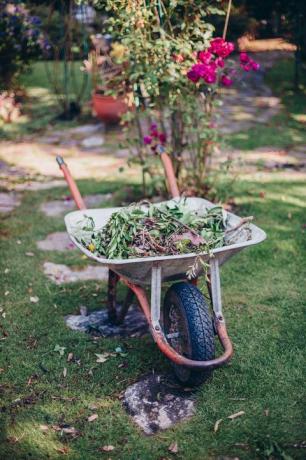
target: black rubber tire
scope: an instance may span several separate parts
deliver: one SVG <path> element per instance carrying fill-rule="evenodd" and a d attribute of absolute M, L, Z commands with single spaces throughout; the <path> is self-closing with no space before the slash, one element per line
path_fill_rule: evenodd
<path fill-rule="evenodd" d="M 204 297 L 197 287 L 187 282 L 179 282 L 171 286 L 166 293 L 164 301 L 163 316 L 163 323 L 165 335 L 172 334 L 176 327 L 176 323 L 173 320 L 173 314 L 180 318 L 180 325 L 183 330 L 182 339 L 168 337 L 167 339 L 170 345 L 185 356 L 194 360 L 209 360 L 214 358 L 215 352 L 213 323 Z M 172 363 L 175 375 L 181 384 L 188 387 L 197 386 L 205 382 L 212 374 L 212 370 L 204 370 L 198 371 L 178 365 Z M 185 350 L 183 351 L 185 342 Z"/>

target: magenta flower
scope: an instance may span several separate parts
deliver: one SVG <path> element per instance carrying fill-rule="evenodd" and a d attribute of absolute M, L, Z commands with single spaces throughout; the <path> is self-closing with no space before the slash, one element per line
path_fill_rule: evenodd
<path fill-rule="evenodd" d="M 197 71 L 196 71 L 192 69 L 187 72 L 187 78 L 193 82 L 196 83 L 199 81 L 200 77 Z"/>
<path fill-rule="evenodd" d="M 252 70 L 252 66 L 250 62 L 249 62 L 245 64 L 241 64 L 242 69 L 247 72 L 251 71 Z"/>
<path fill-rule="evenodd" d="M 200 61 L 204 64 L 208 64 L 210 63 L 213 56 L 210 52 L 206 51 L 200 51 L 197 56 L 199 60 Z"/>
<path fill-rule="evenodd" d="M 252 60 L 250 62 L 251 66 L 254 71 L 258 71 L 260 68 L 260 64 Z"/>
<path fill-rule="evenodd" d="M 220 57 L 219 57 L 215 60 L 215 64 L 217 65 L 217 67 L 223 68 L 225 64 L 224 60 Z"/>
<path fill-rule="evenodd" d="M 219 37 L 217 37 L 210 42 L 210 46 L 208 50 L 208 51 L 217 55 L 222 58 L 225 58 L 234 51 L 234 44 L 231 42 L 226 42 L 223 38 Z"/>
<path fill-rule="evenodd" d="M 144 136 L 143 140 L 144 142 L 144 144 L 149 145 L 152 143 L 152 137 L 150 136 Z"/>
<path fill-rule="evenodd" d="M 159 135 L 159 139 L 162 144 L 164 144 L 166 142 L 167 138 L 165 133 L 160 133 Z"/>
<path fill-rule="evenodd" d="M 240 63 L 245 64 L 249 62 L 250 60 L 250 59 L 247 53 L 246 52 L 242 52 L 241 54 L 240 52 Z"/>
<path fill-rule="evenodd" d="M 232 85 L 233 84 L 233 80 L 226 75 L 223 75 L 221 78 L 221 82 L 223 86 L 228 87 Z"/>
<path fill-rule="evenodd" d="M 157 124 L 156 123 L 152 123 L 150 127 L 151 132 L 152 131 L 157 130 Z"/>

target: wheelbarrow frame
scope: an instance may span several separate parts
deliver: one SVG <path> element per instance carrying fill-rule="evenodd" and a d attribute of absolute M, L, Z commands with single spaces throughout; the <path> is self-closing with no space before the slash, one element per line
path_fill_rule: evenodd
<path fill-rule="evenodd" d="M 161 308 L 162 262 L 157 260 L 153 262 L 151 272 L 151 301 L 149 301 L 144 287 L 139 284 L 135 284 L 132 280 L 122 275 L 115 272 L 116 266 L 110 261 L 102 262 L 109 267 L 107 304 L 109 319 L 114 323 L 119 323 L 123 321 L 126 314 L 135 294 L 141 308 L 147 320 L 154 340 L 163 354 L 175 364 L 196 370 L 213 369 L 226 364 L 231 358 L 233 354 L 233 345 L 228 335 L 222 308 L 220 276 L 219 268 L 220 264 L 219 259 L 212 254 L 208 261 L 210 266 L 207 285 L 211 300 L 215 330 L 223 349 L 223 354 L 214 359 L 203 361 L 199 361 L 188 358 L 178 353 L 168 342 L 163 330 L 161 323 Z M 177 184 L 171 159 L 161 145 L 158 149 L 164 169 L 170 194 L 174 198 L 179 198 L 180 194 Z M 65 178 L 70 190 L 72 196 L 79 210 L 85 210 L 86 206 L 75 182 L 72 177 L 68 167 L 61 156 L 57 156 L 56 160 Z M 119 280 L 123 282 L 129 289 L 124 304 L 119 312 L 116 305 L 116 287 Z M 259 242 L 265 239 L 265 234 L 262 230 Z M 190 282 L 197 285 L 197 277 Z"/>

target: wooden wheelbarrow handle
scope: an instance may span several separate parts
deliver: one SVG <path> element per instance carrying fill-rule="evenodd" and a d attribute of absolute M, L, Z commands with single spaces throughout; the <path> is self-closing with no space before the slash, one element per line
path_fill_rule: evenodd
<path fill-rule="evenodd" d="M 70 172 L 68 167 L 65 162 L 62 156 L 58 156 L 57 155 L 56 160 L 59 166 L 62 171 L 69 188 L 72 196 L 77 206 L 80 210 L 86 209 L 86 206 L 77 186 Z"/>

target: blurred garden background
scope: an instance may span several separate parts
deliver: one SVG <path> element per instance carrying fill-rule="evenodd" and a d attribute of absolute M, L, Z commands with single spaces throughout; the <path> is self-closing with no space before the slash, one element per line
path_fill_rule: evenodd
<path fill-rule="evenodd" d="M 305 331 L 306 131 L 306 3 L 302 0 L 223 0 L 178 0 L 8 1 L 0 0 L 0 317 L 0 412 L 1 430 L 0 457 L 4 459 L 163 459 L 305 459 Z M 249 249 L 222 268 L 223 301 L 229 331 L 235 345 L 235 355 L 230 365 L 215 372 L 213 379 L 192 394 L 196 408 L 193 417 L 147 437 L 127 413 L 121 400 L 127 387 L 152 372 L 168 374 L 171 366 L 156 348 L 151 337 L 105 337 L 68 329 L 64 317 L 98 310 L 105 303 L 107 270 L 92 264 L 75 249 L 65 233 L 64 214 L 75 208 L 55 159 L 57 155 L 63 155 L 89 207 L 116 207 L 143 199 L 161 201 L 169 195 L 156 149 L 161 144 L 173 159 L 178 184 L 184 196 L 202 196 L 241 216 L 254 215 L 255 223 L 267 232 L 267 240 L 262 245 Z M 104 363 L 99 356 L 103 353 L 109 354 Z"/>

